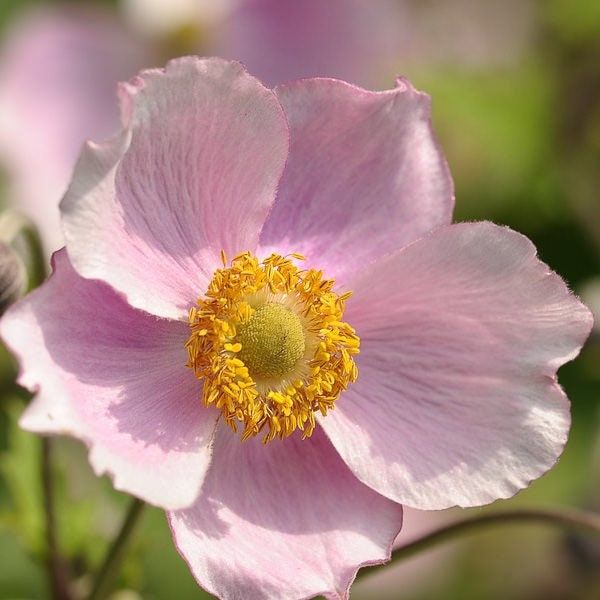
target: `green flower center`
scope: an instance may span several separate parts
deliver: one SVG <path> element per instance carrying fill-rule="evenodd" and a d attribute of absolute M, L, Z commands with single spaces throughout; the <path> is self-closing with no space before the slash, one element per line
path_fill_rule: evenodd
<path fill-rule="evenodd" d="M 306 347 L 304 331 L 300 318 L 293 311 L 278 303 L 268 303 L 255 310 L 251 317 L 245 324 L 238 326 L 236 341 L 240 343 L 242 347 L 238 356 L 245 364 L 253 377 L 267 378 L 284 376 L 293 371 L 299 359 L 304 355 Z"/>

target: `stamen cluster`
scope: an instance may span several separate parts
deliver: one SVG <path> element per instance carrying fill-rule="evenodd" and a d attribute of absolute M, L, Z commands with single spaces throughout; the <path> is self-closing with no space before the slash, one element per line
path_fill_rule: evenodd
<path fill-rule="evenodd" d="M 351 292 L 339 295 L 333 291 L 334 281 L 323 277 L 323 272 L 314 269 L 300 270 L 291 259 L 303 260 L 302 255 L 292 254 L 286 257 L 274 254 L 260 262 L 250 251 L 236 256 L 228 267 L 223 253 L 223 268 L 216 271 L 206 293 L 190 311 L 189 320 L 192 332 L 186 344 L 189 356 L 188 365 L 203 382 L 203 401 L 220 409 L 227 424 L 235 431 L 240 423 L 244 426 L 242 440 L 257 435 L 264 427 L 268 430 L 262 441 L 266 443 L 277 437 L 284 438 L 300 428 L 305 439 L 311 435 L 315 427 L 315 411 L 327 415 L 342 391 L 357 379 L 358 371 L 352 356 L 359 352 L 360 341 L 353 328 L 342 320 L 345 303 Z M 256 311 L 268 304 L 281 304 L 298 315 L 304 331 L 305 351 L 288 372 L 266 377 L 252 371 L 244 361 L 239 332 L 249 323 Z M 246 348 L 246 355 L 256 348 Z"/>

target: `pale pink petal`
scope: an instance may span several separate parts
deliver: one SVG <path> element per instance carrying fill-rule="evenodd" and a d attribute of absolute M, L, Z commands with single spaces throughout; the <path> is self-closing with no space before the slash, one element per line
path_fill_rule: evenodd
<path fill-rule="evenodd" d="M 509 497 L 553 466 L 566 443 L 570 423 L 569 402 L 554 378 L 559 366 L 575 357 L 591 329 L 591 313 L 570 293 L 562 280 L 537 258 L 534 246 L 522 235 L 486 222 L 444 227 L 365 271 L 351 283 L 355 292 L 345 315 L 361 335 L 358 381 L 341 396 L 336 409 L 320 422 L 342 457 L 361 480 L 389 498 L 416 508 L 435 509 L 456 505 L 471 506 Z"/>
<path fill-rule="evenodd" d="M 21 425 L 26 429 L 41 433 L 74 435 L 90 446 L 90 461 L 97 474 L 108 473 L 113 477 L 115 487 L 162 507 L 172 509 L 189 506 L 196 497 L 211 459 L 211 443 L 216 421 L 216 413 L 201 405 L 199 383 L 190 369 L 185 367 L 187 326 L 176 321 L 160 320 L 130 307 L 105 283 L 82 279 L 72 268 L 65 250 L 55 254 L 55 272 L 48 282 L 9 310 L 1 322 L 1 336 L 17 356 L 21 365 L 20 384 L 38 394 L 22 416 Z"/>
<path fill-rule="evenodd" d="M 407 81 L 399 80 L 396 89 L 383 92 L 369 92 L 335 80 L 312 79 L 292 83 L 277 89 L 290 125 L 291 139 L 290 155 L 273 210 L 261 235 L 261 245 L 285 252 L 300 252 L 329 276 L 340 276 L 346 270 L 366 265 L 385 254 L 398 249 L 436 227 L 450 223 L 453 206 L 453 186 L 445 161 L 433 137 L 430 122 L 430 104 L 427 96 L 414 90 Z"/>
<path fill-rule="evenodd" d="M 131 77 L 143 66 L 154 63 L 152 54 L 146 44 L 133 37 L 112 14 L 97 7 L 70 6 L 27 10 L 9 25 L 0 54 L 0 162 L 8 177 L 10 203 L 33 219 L 40 229 L 48 250 L 60 248 L 64 243 L 60 229 L 58 204 L 67 187 L 78 154 L 85 139 L 103 139 L 119 130 L 119 118 L 116 87 L 118 81 Z"/>
<path fill-rule="evenodd" d="M 221 60 L 188 57 L 170 62 L 164 70 L 147 71 L 123 88 L 125 116 L 132 136 L 129 144 L 109 162 L 94 160 L 95 148 L 89 146 L 77 167 L 71 187 L 61 206 L 68 251 L 74 266 L 82 276 L 104 280 L 125 295 L 132 306 L 163 317 L 182 318 L 199 295 L 203 294 L 224 250 L 230 258 L 237 253 L 255 248 L 260 229 L 270 208 L 287 155 L 288 133 L 283 112 L 275 95 L 246 73 L 240 65 Z M 99 162 L 104 164 L 103 187 L 97 186 Z"/>
<path fill-rule="evenodd" d="M 329 598 L 347 598 L 348 589 L 360 565 L 380 563 L 389 557 L 391 545 L 401 526 L 402 518 L 401 506 L 389 501 L 362 484 L 354 477 L 319 429 L 306 441 L 297 436 L 265 445 L 257 437 L 244 443 L 224 425 L 218 427 L 215 438 L 214 459 L 200 497 L 190 509 L 169 514 L 176 545 L 200 585 L 223 600 L 243 599 L 248 600 L 295 600 L 323 595 Z"/>
<path fill-rule="evenodd" d="M 249 70 L 269 85 L 303 77 L 323 76 L 336 77 L 362 85 L 371 86 L 379 84 L 392 71 L 392 64 L 397 56 L 398 26 L 397 0 L 241 0 L 230 11 L 229 18 L 223 18 L 215 35 L 207 41 L 217 55 L 241 60 Z"/>

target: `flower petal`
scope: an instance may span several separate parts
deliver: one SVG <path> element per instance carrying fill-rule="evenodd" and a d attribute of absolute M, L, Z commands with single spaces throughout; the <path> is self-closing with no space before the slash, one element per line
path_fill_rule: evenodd
<path fill-rule="evenodd" d="M 297 436 L 265 445 L 257 437 L 244 443 L 225 426 L 219 426 L 216 433 L 213 464 L 197 502 L 188 509 L 170 514 L 170 521 L 176 544 L 200 585 L 223 600 L 238 598 L 255 599 L 297 600 L 323 594 L 330 598 L 345 598 L 359 566 L 383 562 L 389 558 L 392 543 L 401 526 L 402 516 L 401 506 L 389 501 L 362 484 L 354 477 L 318 428 L 310 439 L 302 440 Z"/>
<path fill-rule="evenodd" d="M 383 92 L 369 92 L 337 80 L 313 79 L 291 83 L 278 88 L 277 92 L 288 118 L 291 135 L 290 155 L 274 207 L 261 235 L 261 245 L 273 246 L 288 252 L 302 252 L 330 276 L 337 276 L 359 264 L 366 265 L 385 254 L 398 249 L 438 226 L 450 223 L 453 206 L 453 186 L 445 161 L 433 137 L 430 122 L 430 104 L 427 96 L 414 90 L 406 80 L 399 80 L 396 89 Z"/>
<path fill-rule="evenodd" d="M 98 147 L 89 146 L 76 169 L 73 182 L 61 206 L 69 254 L 76 270 L 84 277 L 102 279 L 124 294 L 131 305 L 158 316 L 182 319 L 199 294 L 204 292 L 215 268 L 219 266 L 221 249 L 230 257 L 242 251 L 254 250 L 262 224 L 271 206 L 287 155 L 288 133 L 284 115 L 275 95 L 246 73 L 239 64 L 216 59 L 187 58 L 170 61 L 165 70 L 146 71 L 123 88 L 125 119 L 131 132 L 131 141 L 104 166 L 104 186 L 96 186 L 98 160 L 92 159 Z"/>
<path fill-rule="evenodd" d="M 361 339 L 358 380 L 340 399 L 335 410 L 320 422 L 342 457 L 361 480 L 385 496 L 415 508 L 438 509 L 453 505 L 472 506 L 511 496 L 554 465 L 566 441 L 570 423 L 569 402 L 554 378 L 559 366 L 575 357 L 591 329 L 591 313 L 569 292 L 563 281 L 536 258 L 535 248 L 524 236 L 491 223 L 458 224 L 440 229 L 376 265 L 351 283 L 356 294 L 348 303 L 346 319 L 356 327 Z"/>
<path fill-rule="evenodd" d="M 187 507 L 196 498 L 211 458 L 211 445 L 217 414 L 201 405 L 199 384 L 190 369 L 185 368 L 187 326 L 179 322 L 160 320 L 130 307 L 104 282 L 86 280 L 76 275 L 64 250 L 55 255 L 55 272 L 48 282 L 9 310 L 2 320 L 0 331 L 4 340 L 18 357 L 21 364 L 20 384 L 38 394 L 22 416 L 21 425 L 30 431 L 72 435 L 84 441 L 90 448 L 90 460 L 97 475 L 107 472 L 113 477 L 116 488 L 133 494 L 153 504 L 169 509 Z"/>

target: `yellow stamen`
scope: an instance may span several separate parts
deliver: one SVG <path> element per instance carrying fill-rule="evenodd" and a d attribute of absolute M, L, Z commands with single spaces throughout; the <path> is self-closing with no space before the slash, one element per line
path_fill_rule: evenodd
<path fill-rule="evenodd" d="M 357 378 L 358 372 L 352 357 L 359 352 L 360 341 L 353 328 L 342 320 L 345 302 L 350 296 L 350 292 L 340 295 L 333 292 L 334 280 L 323 279 L 323 273 L 312 269 L 301 271 L 291 260 L 304 260 L 300 254 L 293 254 L 286 257 L 274 254 L 261 262 L 249 252 L 234 258 L 228 268 L 224 252 L 221 256 L 225 268 L 216 271 L 205 295 L 190 311 L 189 320 L 192 332 L 186 344 L 189 356 L 188 364 L 203 383 L 203 399 L 206 405 L 214 405 L 222 411 L 226 423 L 236 432 L 238 423 L 244 425 L 243 440 L 251 437 L 266 429 L 264 441 L 287 437 L 297 429 L 303 432 L 302 438 L 310 437 L 316 424 L 315 411 L 326 415 L 344 389 Z"/>

